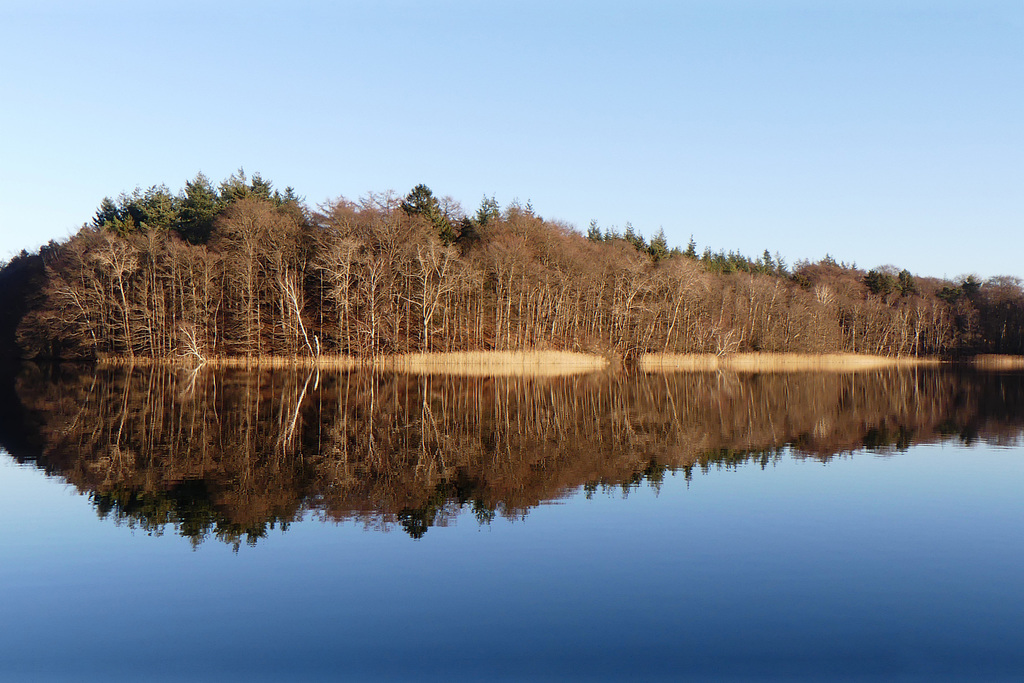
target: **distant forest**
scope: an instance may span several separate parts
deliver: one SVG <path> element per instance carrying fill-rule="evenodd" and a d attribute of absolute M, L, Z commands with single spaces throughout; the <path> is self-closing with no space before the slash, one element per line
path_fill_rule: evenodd
<path fill-rule="evenodd" d="M 669 244 L 661 231 L 647 239 L 627 223 L 621 230 L 592 224 L 584 235 L 565 223 L 540 217 L 529 203 L 500 204 L 485 196 L 474 213 L 419 184 L 405 196 L 375 192 L 356 200 L 340 198 L 312 209 L 290 188 L 280 193 L 265 179 L 239 171 L 216 186 L 200 174 L 175 195 L 163 185 L 103 200 L 92 221 L 65 242 L 51 242 L 34 254 L 22 252 L 0 268 L 0 288 L 6 301 L 0 313 L 0 341 L 10 355 L 33 358 L 187 358 L 345 355 L 366 358 L 395 353 L 479 350 L 561 349 L 612 354 L 627 360 L 649 352 L 725 354 L 742 351 L 825 353 L 848 352 L 897 356 L 962 356 L 980 353 L 1024 354 L 1024 290 L 1016 277 L 942 279 L 917 277 L 894 266 L 865 271 L 829 257 L 791 264 L 766 250 L 760 257 Z"/>

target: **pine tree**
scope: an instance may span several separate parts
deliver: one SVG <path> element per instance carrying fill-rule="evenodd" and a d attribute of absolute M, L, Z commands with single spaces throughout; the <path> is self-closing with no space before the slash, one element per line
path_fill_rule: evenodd
<path fill-rule="evenodd" d="M 213 222 L 218 210 L 218 200 L 216 191 L 208 179 L 202 173 L 198 173 L 192 181 L 187 181 L 182 195 L 179 201 L 179 231 L 184 238 L 195 244 L 207 242 L 213 227 Z"/>
<path fill-rule="evenodd" d="M 418 215 L 427 219 L 434 227 L 439 238 L 446 244 L 451 244 L 457 240 L 459 236 L 457 232 L 446 215 L 442 211 L 438 201 L 430 189 L 424 184 L 418 184 L 410 192 L 402 202 L 401 209 L 410 215 Z"/>
<path fill-rule="evenodd" d="M 669 253 L 667 241 L 663 228 L 659 228 L 659 231 L 651 241 L 647 249 L 648 253 L 655 262 L 667 257 Z"/>
<path fill-rule="evenodd" d="M 117 204 L 109 197 L 104 197 L 99 207 L 94 216 L 93 223 L 95 227 L 103 227 L 112 222 L 120 218 Z"/>
<path fill-rule="evenodd" d="M 691 235 L 688 243 L 687 248 L 684 254 L 688 258 L 696 260 L 698 257 L 697 250 L 696 252 L 697 245 L 692 235 Z"/>
<path fill-rule="evenodd" d="M 643 236 L 637 233 L 630 222 L 626 222 L 623 238 L 628 242 L 636 249 L 639 251 L 647 251 L 647 244 Z"/>
<path fill-rule="evenodd" d="M 482 198 L 480 206 L 477 211 L 474 218 L 477 225 L 482 227 L 485 226 L 493 220 L 499 219 L 501 214 L 499 204 L 493 196 L 489 198 L 485 196 Z"/>

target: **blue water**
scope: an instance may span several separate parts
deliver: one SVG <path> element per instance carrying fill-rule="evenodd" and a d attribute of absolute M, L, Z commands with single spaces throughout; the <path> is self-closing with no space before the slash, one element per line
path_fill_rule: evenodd
<path fill-rule="evenodd" d="M 1024 449 L 947 443 L 914 446 L 893 456 L 857 451 L 824 463 L 787 454 L 774 463 L 666 476 L 662 484 L 573 493 L 511 521 L 500 516 L 483 526 L 467 513 L 415 540 L 400 529 L 321 521 L 312 514 L 248 547 L 207 540 L 196 547 L 170 529 L 159 536 L 99 517 L 87 497 L 32 467 L 0 454 L 0 676 L 6 680 L 544 680 L 554 679 L 873 680 L 1019 680 L 1024 678 Z"/>

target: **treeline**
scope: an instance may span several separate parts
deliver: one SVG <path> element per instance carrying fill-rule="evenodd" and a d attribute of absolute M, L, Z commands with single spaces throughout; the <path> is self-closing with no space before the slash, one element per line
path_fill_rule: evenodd
<path fill-rule="evenodd" d="M 901 356 L 1024 352 L 1024 292 L 1017 278 L 943 280 L 917 277 L 892 267 L 865 271 L 830 258 L 788 266 L 778 254 L 751 258 L 735 252 L 672 248 L 660 231 L 649 242 L 628 224 L 623 232 L 592 224 L 585 236 L 564 223 L 540 218 L 529 203 L 504 206 L 487 197 L 471 215 L 451 198 L 438 198 L 422 184 L 403 197 L 390 193 L 370 194 L 357 201 L 341 198 L 311 210 L 290 188 L 280 194 L 264 179 L 239 172 L 215 187 L 200 174 L 175 195 L 162 185 L 103 201 L 93 221 L 68 240 L 13 259 L 0 272 L 2 291 L 20 298 L 8 308 L 7 339 L 16 339 L 22 356 L 63 358 L 341 355 L 363 357 L 406 352 L 552 348 L 614 354 L 627 359 L 648 352 L 727 353 L 736 351 L 849 352 Z"/>
<path fill-rule="evenodd" d="M 1019 444 L 1024 426 L 1024 374 L 927 370 L 754 375 L 682 373 L 653 376 L 635 372 L 558 378 L 433 376 L 357 371 L 343 373 L 287 370 L 181 369 L 160 364 L 122 368 L 73 367 L 69 364 L 27 364 L 18 378 L 15 405 L 0 404 L 3 413 L 20 415 L 0 430 L 0 448 L 89 494 L 100 515 L 156 532 L 168 527 L 197 542 L 211 536 L 236 544 L 312 514 L 327 520 L 349 520 L 381 529 L 402 528 L 414 538 L 461 515 L 471 515 L 484 524 L 498 517 L 522 519 L 537 505 L 577 492 L 620 491 L 625 495 L 640 484 L 658 486 L 666 474 L 677 472 L 688 478 L 699 472 L 749 463 L 764 466 L 786 454 L 823 461 L 866 448 L 878 453 L 893 453 L 917 443 Z"/>

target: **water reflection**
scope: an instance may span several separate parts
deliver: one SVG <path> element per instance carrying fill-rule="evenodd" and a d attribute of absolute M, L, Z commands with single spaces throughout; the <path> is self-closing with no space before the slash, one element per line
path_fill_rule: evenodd
<path fill-rule="evenodd" d="M 87 493 L 101 516 L 157 534 L 171 529 L 197 543 L 212 537 L 237 546 L 310 514 L 332 521 L 355 520 L 377 530 L 399 526 L 415 539 L 458 516 L 472 515 L 483 525 L 498 516 L 521 518 L 534 506 L 583 488 L 589 493 L 611 487 L 657 486 L 667 471 L 692 472 L 753 462 L 765 466 L 786 454 L 823 461 L 864 448 L 889 453 L 917 443 L 954 439 L 967 444 L 979 440 L 1004 446 L 1019 443 L 1024 422 L 1024 376 L 934 370 L 746 375 L 725 373 L 607 374 L 565 378 L 480 378 L 386 374 L 219 370 L 187 371 L 156 367 L 127 370 L 28 366 L 14 382 L 18 404 L 9 407 L 0 443 L 21 462 L 31 462 Z"/>

